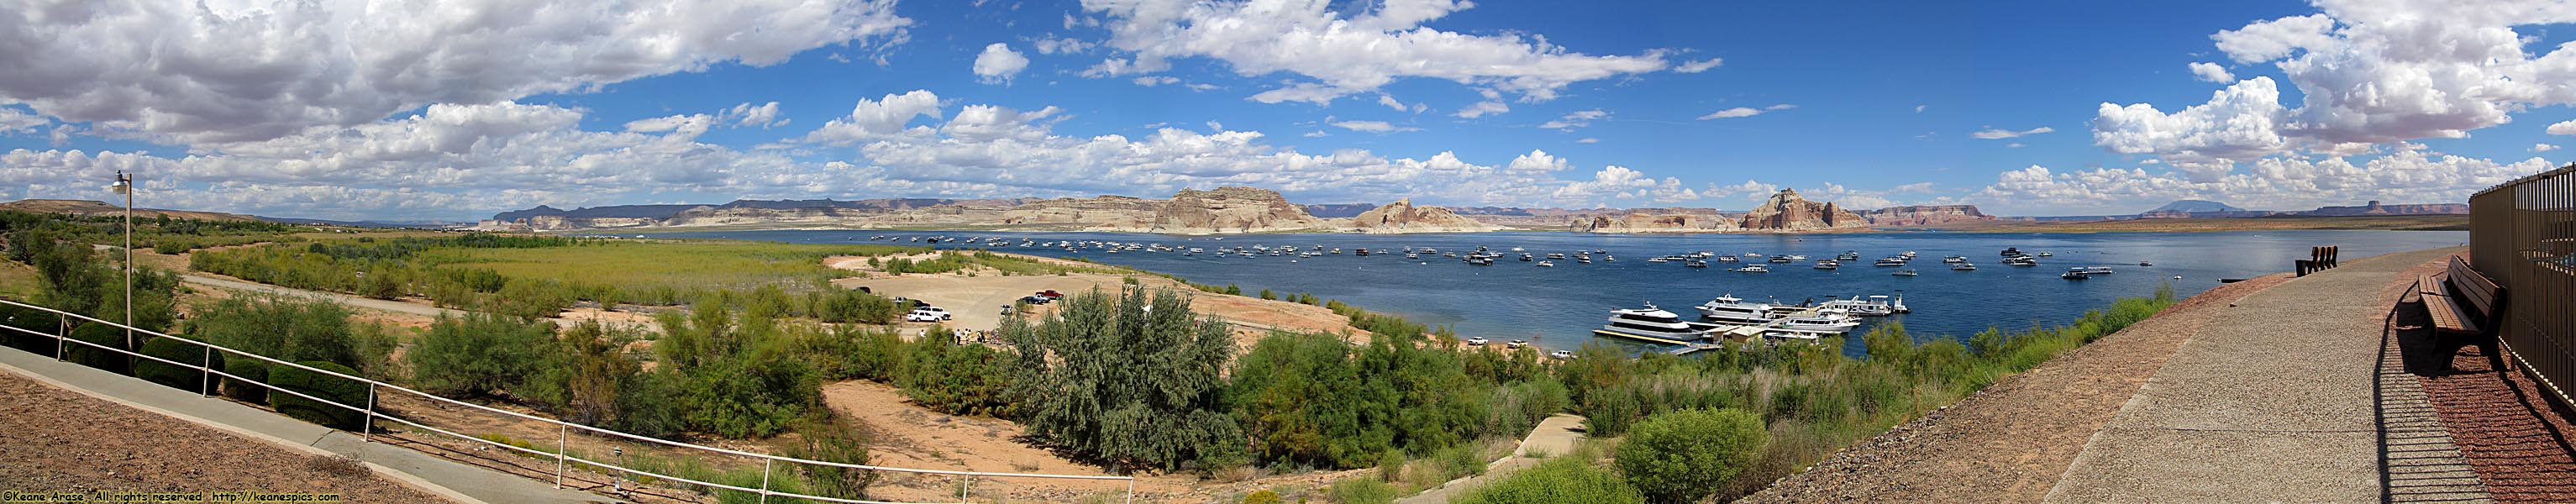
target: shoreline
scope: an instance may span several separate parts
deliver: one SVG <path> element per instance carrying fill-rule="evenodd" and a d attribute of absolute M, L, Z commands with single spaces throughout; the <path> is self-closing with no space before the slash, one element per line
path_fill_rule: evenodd
<path fill-rule="evenodd" d="M 553 230 L 472 230 L 464 231 L 610 235 L 756 231 L 990 232 L 1013 233 L 1102 233 L 1151 234 L 1182 237 L 1216 237 L 1276 235 L 1459 235 L 1501 233 L 1554 233 L 1608 236 L 1780 235 L 1813 235 L 1939 233 L 2030 233 L 2053 234 L 2144 233 L 2189 233 L 2309 230 L 2378 231 L 2465 231 L 2467 223 L 2466 215 L 2395 215 L 2387 216 L 2276 217 L 2180 219 L 2139 219 L 2088 221 L 1983 221 L 1916 226 L 1881 226 L 1835 229 L 1778 230 L 1635 230 L 1616 232 L 1577 231 L 1566 229 L 1515 227 L 1484 231 L 1373 232 L 1347 230 L 1295 229 L 1200 233 L 1145 230 L 1031 226 L 987 225 L 873 227 L 792 225 L 737 225 L 631 228 L 596 228 Z"/>

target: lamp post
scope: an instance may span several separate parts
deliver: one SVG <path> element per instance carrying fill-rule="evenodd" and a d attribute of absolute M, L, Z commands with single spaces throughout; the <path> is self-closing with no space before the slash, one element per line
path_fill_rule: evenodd
<path fill-rule="evenodd" d="M 134 269 L 132 245 L 133 194 L 132 175 L 119 170 L 111 187 L 114 192 L 125 197 L 124 232 L 125 236 L 124 255 L 125 291 L 124 324 L 126 328 L 126 348 L 131 349 L 135 347 L 133 339 L 133 279 Z"/>

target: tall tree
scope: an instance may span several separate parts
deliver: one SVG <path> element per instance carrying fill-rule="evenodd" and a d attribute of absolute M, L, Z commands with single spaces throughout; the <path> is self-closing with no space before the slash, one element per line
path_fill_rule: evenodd
<path fill-rule="evenodd" d="M 1247 437 L 1224 408 L 1222 372 L 1233 345 L 1229 329 L 1219 322 L 1194 316 L 1188 299 L 1170 290 L 1126 289 L 1118 297 L 1094 291 L 1072 297 L 1057 313 L 1035 326 L 1016 319 L 1006 320 L 1000 332 L 1016 349 L 1017 368 L 1023 375 L 1013 383 L 1021 414 L 1036 435 L 1056 444 L 1113 461 L 1173 469 L 1188 461 L 1207 467 L 1245 463 Z"/>

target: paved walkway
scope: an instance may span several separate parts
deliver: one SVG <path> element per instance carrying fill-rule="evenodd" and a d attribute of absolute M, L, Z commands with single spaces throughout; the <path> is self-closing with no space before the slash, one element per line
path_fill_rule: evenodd
<path fill-rule="evenodd" d="M 2438 426 L 2427 428 L 2420 395 L 2397 389 L 2381 395 L 2385 319 L 2397 300 L 2391 283 L 2400 270 L 2458 251 L 2441 248 L 2360 259 L 2247 296 L 2219 314 L 2183 345 L 2087 444 L 2047 496 L 2047 502 L 2376 502 L 2388 498 L 2388 482 L 2402 476 L 2381 471 L 2392 446 L 2403 448 L 2411 466 L 2429 464 L 2435 471 L 2457 462 L 2455 450 L 2447 461 L 2440 458 L 2449 442 Z M 2411 414 L 2383 426 L 2382 411 Z M 2483 500 L 2483 493 L 2444 494 L 2459 500 Z"/>
<path fill-rule="evenodd" d="M 205 398 L 193 393 L 13 349 L 0 349 L 0 371 L 26 376 L 49 385 L 214 428 L 240 436 L 313 453 L 326 452 L 348 455 L 392 471 L 387 476 L 461 502 L 553 504 L 613 502 L 607 498 L 582 492 L 554 488 L 550 482 L 541 482 L 464 464 L 406 449 L 366 441 L 354 433 L 337 431 L 223 399 Z"/>
<path fill-rule="evenodd" d="M 1519 470 L 1539 464 L 1545 458 L 1532 458 L 1527 455 L 1535 453 L 1550 457 L 1563 456 L 1573 452 L 1577 444 L 1584 436 L 1582 429 L 1584 417 L 1568 414 L 1557 414 L 1542 420 L 1509 456 L 1491 463 L 1483 474 L 1452 480 L 1426 492 L 1399 500 L 1398 504 L 1444 504 L 1453 497 L 1491 481 L 1497 480 Z"/>

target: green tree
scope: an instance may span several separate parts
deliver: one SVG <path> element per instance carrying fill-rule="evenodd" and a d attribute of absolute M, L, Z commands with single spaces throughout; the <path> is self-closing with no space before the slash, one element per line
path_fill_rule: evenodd
<path fill-rule="evenodd" d="M 445 395 L 486 396 L 522 385 L 549 353 L 557 348 L 550 323 L 475 312 L 462 317 L 440 317 L 405 357 L 412 368 L 414 382 L 424 390 Z"/>
<path fill-rule="evenodd" d="M 1038 325 L 1007 318 L 1000 332 L 1016 351 L 1014 369 L 1021 371 L 1012 389 L 1032 433 L 1048 442 L 1117 462 L 1172 469 L 1187 461 L 1209 468 L 1243 464 L 1245 436 L 1224 407 L 1221 376 L 1234 344 L 1225 324 L 1196 316 L 1186 298 L 1173 291 L 1129 288 L 1117 298 L 1095 291 L 1068 298 L 1064 307 Z"/>
<path fill-rule="evenodd" d="M 1635 425 L 1617 449 L 1614 464 L 1623 476 L 1654 502 L 1665 503 L 1693 502 L 1708 496 L 1729 479 L 1743 472 L 1760 452 L 1769 435 L 1758 415 L 1736 409 L 1717 410 L 1683 410 L 1654 415 Z"/>

